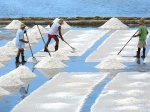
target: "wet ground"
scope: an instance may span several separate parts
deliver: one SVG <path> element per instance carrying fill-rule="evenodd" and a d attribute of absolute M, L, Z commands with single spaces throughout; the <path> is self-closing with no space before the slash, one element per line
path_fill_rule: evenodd
<path fill-rule="evenodd" d="M 0 102 L 0 112 L 10 112 L 12 108 L 20 102 L 24 97 L 29 95 L 35 90 L 45 83 L 46 81 L 50 80 L 45 75 L 41 73 L 36 69 L 34 69 L 34 63 L 25 63 L 24 65 L 26 66 L 30 68 L 37 76 L 26 88 L 25 86 L 26 94 L 23 95 L 22 93 L 22 89 L 15 94 L 11 96 L 8 96 L 1 101 Z M 143 61 L 141 58 L 140 63 L 140 64 L 135 61 L 136 62 L 130 63 L 124 63 L 127 67 L 128 65 L 128 69 L 120 70 L 103 70 L 106 72 L 110 72 L 109 77 L 105 79 L 102 83 L 98 85 L 90 95 L 86 101 L 82 109 L 82 112 L 89 112 L 90 110 L 90 108 L 107 83 L 119 72 L 125 72 L 123 71 L 129 72 L 133 71 L 142 72 L 149 72 L 150 70 L 150 64 L 146 63 L 143 63 Z M 69 68 L 64 69 L 63 72 L 99 72 L 99 70 L 93 67 L 100 63 L 95 62 L 85 63 L 85 61 L 86 57 L 94 51 L 100 44 L 104 42 L 104 40 L 108 38 L 111 33 L 110 32 L 105 35 L 98 41 L 97 41 L 93 47 L 88 50 L 85 54 L 79 57 L 71 57 L 71 59 L 65 63 L 68 67 Z M 7 42 L 11 40 L 15 37 L 15 32 L 17 31 L 11 30 L 6 30 L 2 29 L 2 25 L 0 31 L 4 32 L 3 33 L 3 35 L 1 37 L 0 46 L 4 46 Z M 0 76 L 4 75 L 9 72 L 15 69 L 15 68 L 19 66 L 15 64 L 15 58 L 13 58 L 13 59 L 9 61 L 5 67 L 0 69 Z M 35 53 L 42 49 L 44 45 L 42 40 L 32 48 L 34 53 Z M 89 30 L 93 29 L 97 30 L 98 28 L 89 27 L 87 28 L 76 27 L 72 29 L 75 30 Z M 31 57 L 31 54 L 29 50 L 28 49 L 25 53 L 26 59 L 29 57 Z M 150 45 L 148 45 L 147 48 L 146 54 L 150 49 Z M 137 27 L 135 28 L 129 28 L 132 29 L 137 29 Z M 150 39 L 149 38 L 148 43 L 150 43 Z M 45 35 L 45 41 L 47 37 Z M 24 64 L 22 64 L 18 65 L 21 66 Z"/>

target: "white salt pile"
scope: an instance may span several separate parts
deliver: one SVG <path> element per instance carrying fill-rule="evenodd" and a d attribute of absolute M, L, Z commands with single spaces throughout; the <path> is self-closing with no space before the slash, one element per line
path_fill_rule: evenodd
<path fill-rule="evenodd" d="M 69 26 L 65 20 L 63 25 L 61 25 L 61 29 L 67 29 L 72 28 L 70 25 Z M 52 22 L 57 21 L 60 19 L 58 18 L 57 18 Z M 50 28 L 50 25 L 49 25 L 44 28 Z"/>
<path fill-rule="evenodd" d="M 11 94 L 6 90 L 1 87 L 0 88 L 0 101 L 5 97 L 9 95 Z"/>
<path fill-rule="evenodd" d="M 5 46 L 10 48 L 11 49 L 13 50 L 11 51 L 17 52 L 19 50 L 15 47 L 17 46 L 11 41 L 9 41 Z"/>
<path fill-rule="evenodd" d="M 49 32 L 43 26 L 40 25 L 38 25 L 38 27 L 37 27 L 37 25 L 34 25 L 31 29 L 28 30 L 27 32 L 29 37 L 35 38 L 38 39 L 38 38 L 41 38 L 41 34 L 42 34 L 43 37 L 43 34 L 45 34 Z M 39 29 L 40 29 L 40 32 L 39 32 Z M 38 28 L 39 27 L 39 29 Z M 40 33 L 41 32 L 41 34 Z"/>
<path fill-rule="evenodd" d="M 5 55 L 0 52 L 0 62 L 3 62 L 1 63 L 6 62 L 10 60 L 11 60 L 11 58 Z"/>
<path fill-rule="evenodd" d="M 128 105 L 130 106 L 119 106 L 114 108 L 114 111 L 119 112 L 131 112 L 135 111 L 136 112 L 141 112 L 139 111 L 140 107 L 138 106 L 134 106 L 130 105 L 132 106 Z"/>
<path fill-rule="evenodd" d="M 96 68 L 101 69 L 122 69 L 127 67 L 121 63 L 117 60 L 117 59 L 121 58 L 119 56 L 111 55 L 107 57 L 100 63 L 100 64 L 96 66 Z"/>
<path fill-rule="evenodd" d="M 18 20 L 14 20 L 4 28 L 8 29 L 19 29 L 22 22 Z"/>
<path fill-rule="evenodd" d="M 17 92 L 20 88 L 21 87 L 25 84 L 21 81 L 20 80 L 20 79 L 15 78 L 8 75 L 3 75 L 5 76 L 1 76 L 0 79 L 0 86 L 2 87 L 11 93 L 13 93 Z"/>
<path fill-rule="evenodd" d="M 64 52 L 60 51 L 58 52 L 56 51 L 53 55 L 52 53 L 52 57 L 56 58 L 61 61 L 65 61 L 71 59 L 65 55 Z"/>
<path fill-rule="evenodd" d="M 34 38 L 28 35 L 28 38 L 26 37 L 26 35 L 23 36 L 25 37 L 25 40 L 28 40 L 30 42 L 30 44 L 35 44 L 38 43 L 38 40 L 37 40 Z M 29 40 L 28 40 L 29 39 Z"/>
<path fill-rule="evenodd" d="M 127 26 L 121 22 L 118 18 L 112 18 L 108 20 L 105 24 L 98 28 L 107 29 L 126 29 L 129 27 Z"/>
<path fill-rule="evenodd" d="M 16 69 L 12 71 L 7 74 L 8 76 L 20 79 L 23 83 L 28 84 L 37 76 L 27 67 L 25 66 L 21 66 Z"/>
<path fill-rule="evenodd" d="M 17 54 L 13 51 L 12 50 L 12 49 L 8 47 L 4 46 L 5 47 L 0 47 L 0 52 L 4 55 L 11 56 L 15 56 Z"/>
<path fill-rule="evenodd" d="M 61 61 L 56 58 L 47 56 L 48 57 L 43 58 L 40 62 L 35 65 L 35 68 L 43 68 L 47 69 L 56 68 L 63 68 L 68 67 L 66 65 L 61 62 Z"/>

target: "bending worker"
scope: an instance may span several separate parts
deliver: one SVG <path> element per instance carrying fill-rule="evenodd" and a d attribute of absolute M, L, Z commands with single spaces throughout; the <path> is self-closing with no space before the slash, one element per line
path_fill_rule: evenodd
<path fill-rule="evenodd" d="M 141 18 L 138 23 L 139 23 L 140 27 L 139 25 L 138 33 L 139 32 L 136 36 L 135 34 L 134 37 L 139 37 L 138 46 L 137 45 L 138 49 L 137 53 L 135 57 L 140 58 L 140 52 L 141 48 L 143 48 L 143 55 L 141 57 L 144 58 L 145 58 L 146 46 L 146 41 L 148 33 L 147 27 L 144 25 L 144 20 L 145 19 Z"/>
<path fill-rule="evenodd" d="M 25 41 L 24 38 L 24 34 L 26 25 L 23 23 L 19 26 L 21 27 L 17 30 L 16 37 L 16 46 L 18 49 L 18 51 L 16 59 L 16 63 L 20 63 L 19 59 L 20 53 L 22 57 L 22 62 L 27 62 L 23 59 L 25 59 L 24 54 L 25 43 L 28 43 L 28 41 Z"/>
<path fill-rule="evenodd" d="M 54 39 L 56 43 L 55 46 L 55 51 L 59 50 L 58 49 L 59 44 L 59 40 L 57 36 L 59 34 L 60 37 L 63 42 L 64 40 L 62 36 L 61 30 L 61 26 L 64 22 L 63 19 L 59 19 L 58 21 L 54 21 L 54 22 L 50 24 L 50 29 L 48 33 L 48 40 L 45 46 L 44 51 L 45 52 L 50 52 L 48 50 L 48 46 L 52 38 Z"/>

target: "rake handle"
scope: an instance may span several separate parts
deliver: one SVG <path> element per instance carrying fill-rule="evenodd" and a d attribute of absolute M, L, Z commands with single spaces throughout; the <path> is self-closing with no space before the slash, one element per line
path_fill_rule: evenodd
<path fill-rule="evenodd" d="M 37 25 L 39 31 L 43 41 L 45 46 L 46 46 L 46 44 L 43 37 L 41 32 L 39 26 Z M 50 58 L 51 56 L 51 55 L 47 47 L 46 47 L 48 51 Z"/>
<path fill-rule="evenodd" d="M 29 40 L 27 33 L 26 31 L 26 36 L 28 41 L 30 50 L 33 58 L 34 58 L 33 53 L 31 47 Z"/>
<path fill-rule="evenodd" d="M 128 41 L 118 53 L 117 55 L 119 55 L 121 52 L 130 41 L 138 31 L 138 29 L 135 33 Z"/>

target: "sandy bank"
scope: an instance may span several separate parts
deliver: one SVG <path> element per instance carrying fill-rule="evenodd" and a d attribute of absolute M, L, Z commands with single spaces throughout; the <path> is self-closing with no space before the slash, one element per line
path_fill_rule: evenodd
<path fill-rule="evenodd" d="M 98 25 L 98 26 L 102 24 L 103 24 L 108 21 L 111 17 L 102 17 L 97 16 L 93 17 L 74 17 L 70 18 L 66 17 L 61 17 L 70 25 L 91 25 L 95 26 L 93 25 Z M 23 22 L 28 25 L 32 25 L 36 23 L 37 24 L 46 25 L 53 21 L 55 19 L 54 17 L 52 18 L 36 17 L 22 17 L 20 18 L 0 18 L 0 24 L 8 24 L 13 20 L 19 20 Z M 139 19 L 141 18 L 138 17 L 116 17 L 120 20 L 125 24 L 137 24 Z M 150 17 L 146 17 L 148 18 L 145 18 L 145 24 L 150 24 Z"/>

